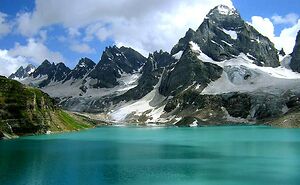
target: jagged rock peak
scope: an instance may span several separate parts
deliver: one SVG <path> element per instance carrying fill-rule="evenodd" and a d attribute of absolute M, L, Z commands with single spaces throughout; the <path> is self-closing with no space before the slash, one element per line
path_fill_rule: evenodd
<path fill-rule="evenodd" d="M 64 82 L 65 82 L 72 79 L 74 83 L 74 80 L 76 80 L 84 78 L 84 76 L 88 74 L 96 65 L 92 60 L 86 57 L 85 58 L 81 58 L 76 66 L 68 75 L 65 79 Z"/>
<path fill-rule="evenodd" d="M 222 16 L 234 15 L 239 16 L 239 12 L 233 7 L 230 7 L 226 5 L 218 5 L 209 12 L 207 17 L 216 17 L 216 15 L 224 15 Z"/>
<path fill-rule="evenodd" d="M 75 66 L 79 68 L 92 67 L 90 66 L 94 67 L 96 64 L 90 59 L 86 57 L 85 58 L 81 58 L 79 61 L 79 63 Z"/>
<path fill-rule="evenodd" d="M 205 21 L 207 21 L 209 25 L 215 25 L 220 29 L 232 30 L 239 31 L 243 28 L 245 23 L 241 17 L 239 13 L 235 8 L 231 8 L 225 5 L 219 5 L 210 11 L 207 15 Z"/>
<path fill-rule="evenodd" d="M 45 59 L 40 66 L 46 66 L 46 65 L 50 66 L 52 64 L 46 59 Z"/>
<path fill-rule="evenodd" d="M 243 53 L 249 55 L 256 65 L 270 67 L 279 67 L 279 60 L 278 55 L 273 43 L 266 37 L 261 34 L 250 25 L 243 20 L 237 10 L 224 5 L 220 5 L 211 10 L 207 15 L 203 22 L 196 31 L 190 30 L 186 33 L 185 37 L 181 38 L 178 43 L 172 48 L 171 54 L 174 55 L 181 51 L 184 52 L 189 48 L 191 42 L 195 43 L 201 51 L 215 61 L 222 61 L 231 59 L 236 57 Z"/>
<path fill-rule="evenodd" d="M 14 73 L 9 76 L 9 79 L 13 79 L 18 80 L 23 79 L 27 77 L 32 73 L 33 73 L 36 68 L 31 64 L 30 64 L 25 68 L 22 66 Z"/>
<path fill-rule="evenodd" d="M 283 48 L 278 52 L 279 55 L 283 56 L 287 55 L 286 54 Z"/>
<path fill-rule="evenodd" d="M 132 48 L 112 46 L 113 47 L 107 47 L 103 53 L 101 59 L 94 69 L 89 73 L 88 77 L 93 79 L 90 84 L 93 88 L 110 88 L 114 87 L 119 84 L 117 81 L 117 79 L 122 77 L 122 75 L 127 74 L 131 74 L 138 71 L 146 62 L 146 58 L 142 55 L 133 49 Z"/>
<path fill-rule="evenodd" d="M 298 72 L 300 73 L 300 31 L 299 29 L 298 34 L 296 39 L 296 43 L 295 46 L 293 50 L 293 53 L 291 54 L 292 58 L 291 61 L 290 66 L 293 71 Z"/>

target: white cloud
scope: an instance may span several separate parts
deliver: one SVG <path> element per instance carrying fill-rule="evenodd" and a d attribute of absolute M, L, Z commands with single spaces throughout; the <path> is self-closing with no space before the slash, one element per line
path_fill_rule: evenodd
<path fill-rule="evenodd" d="M 8 50 L 0 50 L 0 75 L 8 76 L 13 73 L 21 66 L 26 66 L 28 63 L 24 57 L 19 56 L 17 57 L 13 57 L 8 54 Z"/>
<path fill-rule="evenodd" d="M 0 48 L 0 75 L 8 76 L 13 73 L 21 66 L 26 66 L 29 64 L 33 64 L 37 66 L 42 63 L 45 59 L 47 59 L 52 62 L 58 63 L 59 62 L 65 62 L 65 60 L 63 56 L 58 52 L 51 51 L 43 42 L 46 40 L 47 36 L 47 32 L 43 30 L 39 32 L 39 36 L 37 40 L 32 38 L 28 39 L 26 44 L 24 45 L 19 44 L 21 43 L 16 43 L 14 47 L 8 50 L 1 50 Z"/>
<path fill-rule="evenodd" d="M 111 30 L 110 32 L 108 28 L 106 28 L 105 24 L 100 22 L 101 23 L 97 23 L 89 25 L 85 30 L 85 36 L 84 40 L 86 41 L 90 41 L 94 39 L 95 35 L 100 41 L 105 41 L 107 39 L 112 36 Z"/>
<path fill-rule="evenodd" d="M 70 37 L 79 37 L 81 34 L 78 29 L 74 28 L 68 28 L 68 33 Z"/>
<path fill-rule="evenodd" d="M 284 16 L 275 15 L 271 18 L 274 24 L 290 24 L 294 25 L 298 23 L 297 22 L 299 17 L 300 16 L 294 13 L 289 13 L 291 14 L 288 14 Z"/>
<path fill-rule="evenodd" d="M 300 18 L 296 24 L 288 28 L 283 29 L 278 37 L 275 37 L 275 46 L 277 46 L 277 48 L 283 47 L 288 54 L 292 52 L 295 45 L 295 42 L 297 34 L 300 29 Z"/>
<path fill-rule="evenodd" d="M 28 39 L 28 40 L 26 45 L 21 45 L 18 43 L 15 44 L 14 48 L 13 48 L 8 51 L 8 55 L 15 58 L 16 57 L 22 57 L 26 59 L 26 61 L 35 64 L 39 64 L 45 60 L 46 59 L 47 59 L 52 62 L 58 63 L 59 62 L 64 62 L 65 60 L 62 55 L 58 52 L 54 52 L 48 49 L 43 43 L 36 40 L 32 38 Z"/>
<path fill-rule="evenodd" d="M 273 38 L 275 37 L 274 31 L 275 29 L 273 24 L 269 18 L 265 18 L 258 16 L 254 16 L 250 19 L 252 20 L 251 25 L 258 31 L 263 35 L 268 37 L 269 39 L 274 40 Z"/>
<path fill-rule="evenodd" d="M 140 49 L 146 51 L 153 51 L 161 48 L 168 51 L 190 27 L 195 29 L 199 26 L 210 9 L 219 4 L 224 4 L 232 6 L 231 0 L 153 0 L 149 1 L 133 0 L 116 0 L 112 1 L 100 0 L 85 0 L 83 4 L 81 0 L 73 0 L 71 4 L 69 0 L 46 0 L 36 0 L 36 7 L 34 12 L 26 12 L 18 15 L 18 30 L 24 35 L 30 36 L 34 35 L 41 29 L 54 24 L 61 24 L 66 28 L 81 29 L 85 29 L 86 36 L 84 36 L 84 41 L 89 41 L 95 37 L 102 41 L 108 38 L 112 38 L 117 44 L 123 43 L 125 45 Z"/>
<path fill-rule="evenodd" d="M 7 15 L 1 12 L 0 13 L 0 37 L 5 35 L 9 33 L 11 29 L 11 27 L 9 23 L 8 23 L 6 19 Z"/>
<path fill-rule="evenodd" d="M 71 44 L 70 48 L 71 50 L 79 53 L 88 54 L 95 53 L 95 49 L 90 47 L 88 44 L 84 43 L 74 43 L 72 44 Z"/>
<path fill-rule="evenodd" d="M 297 34 L 300 29 L 300 19 L 293 25 L 282 30 L 279 36 L 275 36 L 275 29 L 273 24 L 269 18 L 265 18 L 257 16 L 253 16 L 252 18 L 252 22 L 250 24 L 255 28 L 261 33 L 266 36 L 274 43 L 276 48 L 280 50 L 282 48 L 284 49 L 286 53 L 290 53 L 292 52 L 294 47 Z"/>
<path fill-rule="evenodd" d="M 48 49 L 42 42 L 45 38 L 46 37 L 46 33 L 42 31 L 41 33 L 40 31 L 41 38 L 38 40 L 30 38 L 28 40 L 26 45 L 21 45 L 18 43 L 15 44 L 14 48 L 13 48 L 9 50 L 1 50 L 0 48 L 0 75 L 8 76 L 13 73 L 21 66 L 26 66 L 30 63 L 35 65 L 39 65 L 41 63 L 46 59 L 47 59 L 52 62 L 58 63 L 59 62 L 65 62 L 65 60 L 62 55 L 58 52 L 54 52 Z"/>

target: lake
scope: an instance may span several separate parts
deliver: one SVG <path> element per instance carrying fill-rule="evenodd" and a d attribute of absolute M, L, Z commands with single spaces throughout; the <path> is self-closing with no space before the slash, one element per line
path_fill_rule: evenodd
<path fill-rule="evenodd" d="M 7 185 L 197 185 L 277 185 L 300 185 L 300 129 L 282 129 L 256 126 L 248 127 L 214 127 L 192 128 L 149 128 L 127 127 L 106 127 L 71 133 L 24 137 L 14 140 L 0 141 L 0 185 Z"/>

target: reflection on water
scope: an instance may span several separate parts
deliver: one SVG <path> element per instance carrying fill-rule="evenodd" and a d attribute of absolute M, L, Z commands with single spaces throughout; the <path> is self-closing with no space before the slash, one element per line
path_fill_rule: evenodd
<path fill-rule="evenodd" d="M 219 127 L 197 128 L 165 128 L 159 129 L 137 128 L 109 128 L 99 128 L 82 132 L 41 136 L 25 137 L 20 139 L 0 142 L 0 179 L 1 185 L 58 185 L 62 184 L 79 185 L 131 185 L 182 184 L 186 185 L 201 184 L 210 185 L 231 184 L 254 184 L 258 185 L 273 184 L 286 184 L 293 185 L 299 184 L 300 180 L 299 172 L 300 168 L 300 129 L 277 129 L 265 127 Z"/>

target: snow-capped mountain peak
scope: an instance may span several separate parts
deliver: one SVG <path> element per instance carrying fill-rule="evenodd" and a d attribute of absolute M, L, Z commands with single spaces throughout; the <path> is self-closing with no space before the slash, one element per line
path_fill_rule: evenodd
<path fill-rule="evenodd" d="M 35 71 L 36 67 L 31 64 L 30 64 L 25 68 L 22 66 L 14 73 L 9 76 L 10 79 L 18 80 L 22 80 L 26 78 Z"/>
<path fill-rule="evenodd" d="M 226 5 L 218 5 L 209 12 L 206 18 L 218 17 L 231 16 L 239 16 L 239 14 L 237 10 L 233 7 L 230 7 Z"/>
<path fill-rule="evenodd" d="M 229 6 L 225 5 L 221 5 L 217 6 L 217 8 L 220 14 L 227 15 L 231 15 L 236 14 L 236 12 L 235 8 L 230 8 Z"/>
<path fill-rule="evenodd" d="M 269 39 L 261 34 L 250 25 L 243 20 L 237 10 L 224 5 L 219 5 L 209 12 L 206 18 L 196 31 L 190 29 L 183 38 L 179 40 L 178 44 L 172 49 L 171 54 L 173 55 L 181 51 L 185 51 L 189 46 L 191 41 L 199 46 L 203 53 L 211 58 L 215 61 L 220 61 L 228 60 L 240 55 L 242 53 L 249 54 L 258 66 L 276 67 L 280 65 L 277 50 Z"/>

